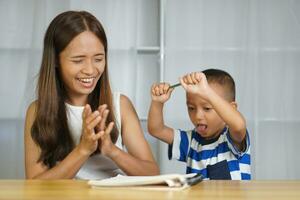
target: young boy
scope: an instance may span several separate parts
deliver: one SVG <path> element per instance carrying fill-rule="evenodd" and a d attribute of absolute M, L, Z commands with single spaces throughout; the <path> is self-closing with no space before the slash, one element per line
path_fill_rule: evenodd
<path fill-rule="evenodd" d="M 189 117 L 195 128 L 189 131 L 177 130 L 169 127 L 164 124 L 163 113 L 163 107 L 165 102 L 169 99 L 173 90 L 168 83 L 153 84 L 151 91 L 152 100 L 149 112 L 148 121 L 148 130 L 151 135 L 169 144 L 169 159 L 173 158 L 187 163 L 186 173 L 201 173 L 205 179 L 220 179 L 247 180 L 251 179 L 250 164 L 250 143 L 249 136 L 246 129 L 246 122 L 242 115 L 237 110 L 237 104 L 235 101 L 235 84 L 233 79 L 227 72 L 216 69 L 209 69 L 202 72 L 196 72 L 188 74 L 180 79 L 181 86 L 186 90 L 186 100 Z"/>

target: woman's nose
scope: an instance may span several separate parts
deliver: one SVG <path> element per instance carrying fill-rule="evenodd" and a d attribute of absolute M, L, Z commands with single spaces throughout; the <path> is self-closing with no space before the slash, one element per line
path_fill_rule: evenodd
<path fill-rule="evenodd" d="M 85 64 L 83 69 L 82 70 L 83 73 L 88 74 L 92 74 L 94 70 L 94 68 L 93 63 L 91 61 L 87 61 L 86 64 Z"/>

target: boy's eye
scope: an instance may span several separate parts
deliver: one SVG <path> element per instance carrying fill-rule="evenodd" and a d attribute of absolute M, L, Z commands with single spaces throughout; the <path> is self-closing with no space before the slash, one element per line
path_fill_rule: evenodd
<path fill-rule="evenodd" d="M 206 107 L 205 106 L 204 111 L 210 111 L 212 109 L 210 107 Z"/>
<path fill-rule="evenodd" d="M 189 112 L 190 111 L 193 111 L 194 109 L 194 107 L 188 107 Z"/>

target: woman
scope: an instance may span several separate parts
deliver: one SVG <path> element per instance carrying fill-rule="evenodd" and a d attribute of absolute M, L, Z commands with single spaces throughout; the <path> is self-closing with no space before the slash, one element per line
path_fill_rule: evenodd
<path fill-rule="evenodd" d="M 45 34 L 43 55 L 37 88 L 38 93 L 37 100 L 30 105 L 27 111 L 25 126 L 25 164 L 26 178 L 33 179 L 66 179 L 70 178 L 93 179 L 100 179 L 114 176 L 118 174 L 135 175 L 158 175 L 159 169 L 155 162 L 148 144 L 145 139 L 135 110 L 130 101 L 126 96 L 111 92 L 108 75 L 107 56 L 107 39 L 103 28 L 99 21 L 90 13 L 83 11 L 67 11 L 56 16 L 50 24 Z"/>

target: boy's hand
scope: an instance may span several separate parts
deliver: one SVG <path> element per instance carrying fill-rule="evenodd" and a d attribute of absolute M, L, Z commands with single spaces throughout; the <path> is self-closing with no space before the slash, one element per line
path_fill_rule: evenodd
<path fill-rule="evenodd" d="M 199 95 L 201 98 L 208 99 L 208 94 L 210 90 L 205 74 L 201 72 L 194 72 L 183 76 L 180 80 L 181 84 L 184 88 L 186 91 L 186 92 Z"/>
<path fill-rule="evenodd" d="M 157 102 L 164 103 L 170 98 L 171 94 L 174 89 L 172 88 L 170 88 L 170 84 L 166 83 L 161 83 L 157 84 L 153 84 L 151 88 L 151 94 L 152 100 Z"/>

